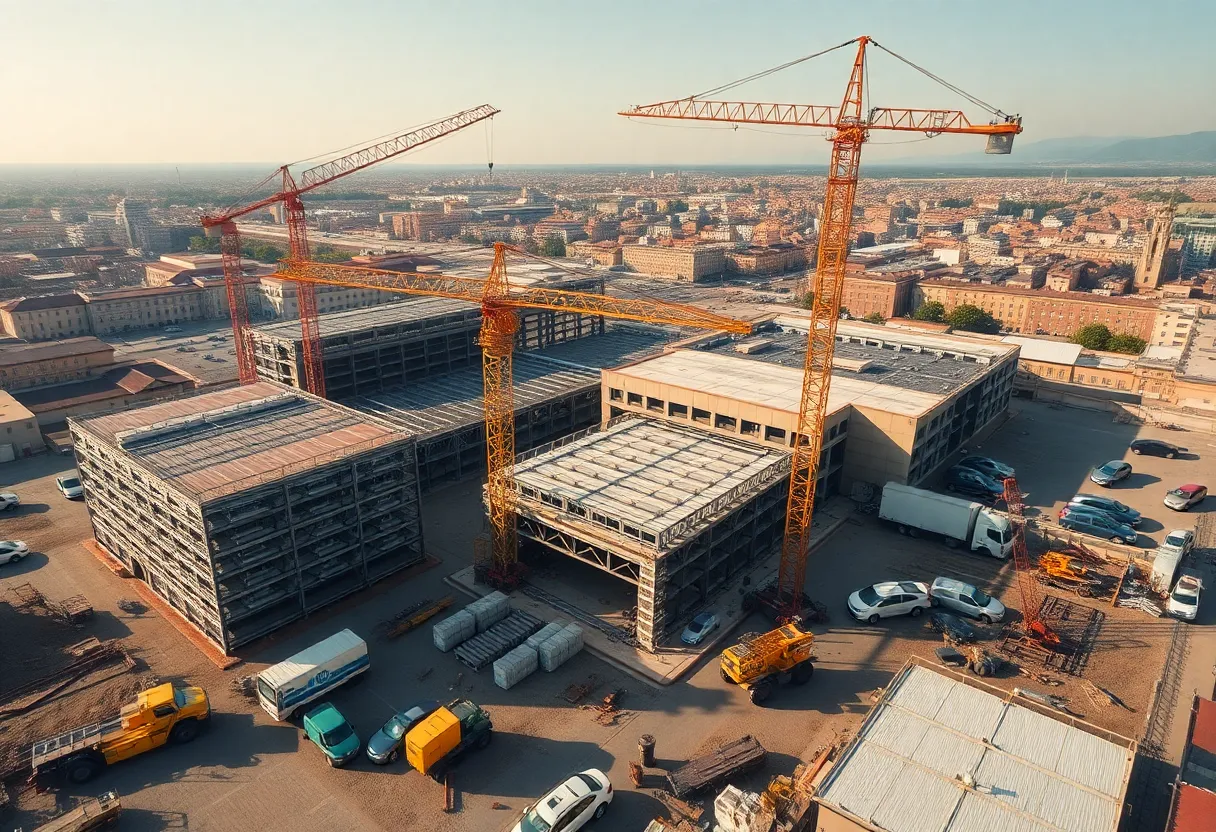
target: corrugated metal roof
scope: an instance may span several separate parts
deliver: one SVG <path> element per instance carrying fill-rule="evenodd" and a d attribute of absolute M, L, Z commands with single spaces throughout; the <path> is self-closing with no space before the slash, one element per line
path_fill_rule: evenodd
<path fill-rule="evenodd" d="M 1025 832 L 1112 832 L 1117 829 L 1135 748 L 1133 741 L 1115 742 L 1058 720 L 972 684 L 918 665 L 910 665 L 898 674 L 821 787 L 817 798 L 825 807 L 853 815 L 873 828 L 893 832 L 961 832 L 974 829 Z"/>

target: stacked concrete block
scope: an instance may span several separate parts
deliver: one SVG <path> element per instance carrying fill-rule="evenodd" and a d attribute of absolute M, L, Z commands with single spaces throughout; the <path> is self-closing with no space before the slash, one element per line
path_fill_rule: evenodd
<path fill-rule="evenodd" d="M 561 619 L 556 619 L 528 638 L 525 644 L 535 650 L 539 650 L 541 644 L 557 634 L 567 626 L 567 622 Z"/>
<path fill-rule="evenodd" d="M 569 624 L 559 632 L 542 643 L 538 651 L 539 664 L 547 673 L 555 670 L 583 649 L 584 644 L 582 628 L 575 624 Z"/>
<path fill-rule="evenodd" d="M 542 622 L 531 614 L 521 611 L 513 611 L 510 615 L 487 630 L 469 639 L 454 649 L 455 655 L 464 663 L 475 671 L 479 671 L 524 642 L 542 627 Z"/>
<path fill-rule="evenodd" d="M 511 650 L 504 656 L 493 663 L 494 683 L 503 689 L 509 689 L 537 670 L 538 664 L 538 657 L 537 650 L 525 643 Z"/>
<path fill-rule="evenodd" d="M 467 605 L 464 609 L 473 615 L 476 621 L 476 632 L 481 633 L 506 618 L 511 612 L 509 600 L 502 592 L 496 591 Z"/>
<path fill-rule="evenodd" d="M 474 615 L 465 608 L 446 619 L 437 623 L 433 627 L 433 640 L 436 648 L 443 652 L 449 652 L 473 636 L 477 634 L 477 623 Z"/>

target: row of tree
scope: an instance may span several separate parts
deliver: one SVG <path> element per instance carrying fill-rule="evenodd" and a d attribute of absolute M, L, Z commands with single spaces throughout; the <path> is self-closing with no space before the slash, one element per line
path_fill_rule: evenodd
<path fill-rule="evenodd" d="M 282 247 L 262 241 L 251 240 L 242 244 L 242 257 L 265 263 L 275 263 L 287 257 L 287 253 Z M 349 253 L 324 245 L 316 245 L 309 256 L 314 261 L 326 263 L 341 263 L 350 259 Z M 220 239 L 201 236 L 191 236 L 188 250 L 199 253 L 220 253 Z"/>
<path fill-rule="evenodd" d="M 999 333 L 1002 323 L 980 307 L 970 304 L 962 304 L 955 307 L 947 313 L 943 304 L 937 301 L 928 301 L 921 304 L 914 312 L 912 316 L 915 320 L 948 324 L 952 329 L 988 334 Z"/>
<path fill-rule="evenodd" d="M 1071 341 L 1088 349 L 1138 355 L 1143 352 L 1147 345 L 1146 340 L 1130 333 L 1113 333 L 1105 324 L 1095 323 L 1083 327 L 1073 334 Z"/>

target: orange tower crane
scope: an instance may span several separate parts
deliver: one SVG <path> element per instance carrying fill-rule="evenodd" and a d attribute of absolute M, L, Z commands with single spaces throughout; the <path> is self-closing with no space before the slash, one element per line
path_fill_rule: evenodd
<path fill-rule="evenodd" d="M 538 309 L 595 315 L 641 322 L 746 334 L 751 333 L 752 324 L 711 313 L 696 307 L 654 300 L 619 298 L 555 288 L 510 285 L 506 270 L 506 254 L 524 252 L 497 242 L 491 272 L 486 280 L 437 274 L 401 273 L 369 268 L 288 260 L 283 276 L 303 284 L 366 288 L 416 295 L 451 298 L 479 303 L 483 312 L 479 342 L 482 348 L 487 452 L 487 497 L 490 526 L 489 578 L 493 585 L 510 588 L 519 580 L 516 522 L 516 495 L 513 469 L 515 456 L 515 411 L 512 380 L 512 362 L 518 309 Z"/>
<path fill-rule="evenodd" d="M 1013 557 L 1022 606 L 1022 635 L 1050 649 L 1059 648 L 1061 641 L 1059 637 L 1043 620 L 1041 614 L 1044 598 L 1038 587 L 1025 542 L 1025 521 L 1022 493 L 1014 476 L 1003 480 L 1004 497 L 1013 529 Z"/>
<path fill-rule="evenodd" d="M 256 380 L 256 368 L 252 348 L 248 338 L 249 316 L 245 290 L 241 280 L 241 244 L 236 224 L 236 219 L 276 204 L 284 205 L 289 241 L 289 257 L 294 260 L 306 260 L 309 254 L 305 213 L 301 198 L 304 194 L 494 116 L 501 111 L 487 104 L 467 110 L 362 148 L 303 171 L 297 181 L 286 164 L 254 187 L 259 189 L 278 174 L 281 181 L 278 192 L 243 206 L 233 206 L 218 214 L 203 217 L 201 222 L 209 237 L 220 236 L 223 271 L 233 328 L 240 383 L 251 383 Z M 313 284 L 297 284 L 297 299 L 302 330 L 305 381 L 308 391 L 323 397 L 325 392 L 315 288 Z"/>
<path fill-rule="evenodd" d="M 968 94 L 882 46 L 866 35 L 687 98 L 638 106 L 618 114 L 632 118 L 656 118 L 832 129 L 828 177 L 819 230 L 818 253 L 798 423 L 793 452 L 791 480 L 781 560 L 774 593 L 758 599 L 782 618 L 800 613 L 807 601 L 803 588 L 835 342 L 862 146 L 876 130 L 920 133 L 930 137 L 942 134 L 974 134 L 988 136 L 987 153 L 1009 154 L 1014 137 L 1022 131 L 1020 116 L 1009 115 Z M 705 98 L 853 44 L 857 46 L 850 78 L 840 107 L 717 100 Z M 867 47 L 878 48 L 987 110 L 993 117 L 988 124 L 973 124 L 963 112 L 946 109 L 901 109 L 878 107 L 864 109 L 863 94 L 867 94 Z"/>

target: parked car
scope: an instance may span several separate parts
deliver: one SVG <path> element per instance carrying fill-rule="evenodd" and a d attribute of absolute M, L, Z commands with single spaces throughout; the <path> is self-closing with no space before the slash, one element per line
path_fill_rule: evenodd
<path fill-rule="evenodd" d="M 1161 440 L 1149 439 L 1139 439 L 1132 442 L 1130 446 L 1131 453 L 1169 458 L 1173 459 L 1186 449 Z"/>
<path fill-rule="evenodd" d="M 959 493 L 981 499 L 993 500 L 1003 495 L 1005 489 L 1002 484 L 979 472 L 970 469 L 953 466 L 947 472 L 945 478 L 945 485 L 948 491 Z"/>
<path fill-rule="evenodd" d="M 721 625 L 717 614 L 710 612 L 702 612 L 695 617 L 684 630 L 681 636 L 681 641 L 687 645 L 697 645 Z"/>
<path fill-rule="evenodd" d="M 934 606 L 941 606 L 962 614 L 978 619 L 986 625 L 1003 619 L 1006 611 L 1002 603 L 972 585 L 951 578 L 937 577 L 929 589 L 930 602 Z"/>
<path fill-rule="evenodd" d="M 83 497 L 84 491 L 83 486 L 79 478 L 75 476 L 60 476 L 56 478 L 56 486 L 66 499 L 78 499 Z"/>
<path fill-rule="evenodd" d="M 1011 467 L 993 459 L 981 456 L 968 456 L 959 461 L 955 466 L 976 471 L 998 482 L 1015 475 L 1015 470 Z"/>
<path fill-rule="evenodd" d="M 171 334 L 175 333 L 179 333 L 183 331 L 182 327 L 174 325 L 170 325 L 163 328 L 163 332 Z"/>
<path fill-rule="evenodd" d="M 1185 484 L 1173 490 L 1169 491 L 1163 501 L 1166 506 L 1177 511 L 1186 511 L 1203 501 L 1207 495 L 1207 486 L 1196 484 Z"/>
<path fill-rule="evenodd" d="M 1091 481 L 1101 486 L 1108 487 L 1119 481 L 1128 478 L 1132 472 L 1132 466 L 1128 463 L 1118 460 L 1113 460 L 1101 466 L 1092 469 L 1089 476 Z"/>
<path fill-rule="evenodd" d="M 1194 573 L 1182 573 L 1169 595 L 1166 610 L 1168 614 L 1187 621 L 1193 621 L 1197 616 L 1202 588 L 1202 579 Z"/>
<path fill-rule="evenodd" d="M 23 541 L 7 540 L 5 541 L 0 541 L 0 564 L 13 563 L 19 562 L 22 558 L 28 554 L 28 545 Z"/>
<path fill-rule="evenodd" d="M 599 769 L 590 769 L 574 775 L 547 793 L 539 800 L 526 809 L 523 816 L 512 829 L 512 832 L 576 832 L 593 819 L 600 819 L 605 813 L 613 798 L 613 788 L 607 776 Z"/>
<path fill-rule="evenodd" d="M 1195 532 L 1190 529 L 1177 529 L 1170 532 L 1159 546 L 1157 551 L 1177 551 L 1180 557 L 1184 557 L 1193 548 L 1195 539 Z"/>
<path fill-rule="evenodd" d="M 1133 544 L 1138 540 L 1138 534 L 1132 527 L 1105 513 L 1094 509 L 1067 506 L 1060 510 L 1059 523 L 1063 528 L 1107 539 L 1118 543 Z"/>
<path fill-rule="evenodd" d="M 366 754 L 370 761 L 380 766 L 393 762 L 400 756 L 404 737 L 413 726 L 433 713 L 440 707 L 440 703 L 432 700 L 425 700 L 395 714 L 376 732 L 369 738 L 366 748 Z"/>
<path fill-rule="evenodd" d="M 848 606 L 851 613 L 856 619 L 875 624 L 882 618 L 904 615 L 918 616 L 927 608 L 931 606 L 928 587 L 924 582 L 898 581 L 877 583 L 854 592 L 848 597 Z"/>
<path fill-rule="evenodd" d="M 14 509 L 20 505 L 20 499 L 17 494 L 10 492 L 0 493 L 0 511 L 4 511 Z"/>
<path fill-rule="evenodd" d="M 361 747 L 361 741 L 350 724 L 333 704 L 325 702 L 307 712 L 303 719 L 304 734 L 306 739 L 314 743 L 321 750 L 332 767 L 342 767 L 358 754 Z"/>
<path fill-rule="evenodd" d="M 1097 510 L 1110 515 L 1121 522 L 1134 528 L 1139 525 L 1142 519 L 1141 513 L 1116 500 L 1096 495 L 1082 494 L 1077 494 L 1068 502 L 1068 507 L 1077 507 Z"/>

